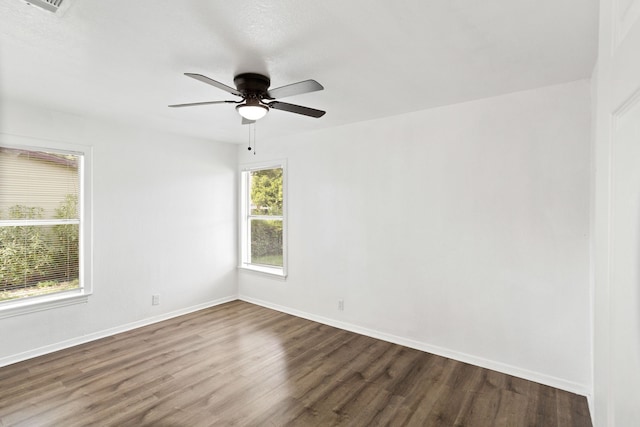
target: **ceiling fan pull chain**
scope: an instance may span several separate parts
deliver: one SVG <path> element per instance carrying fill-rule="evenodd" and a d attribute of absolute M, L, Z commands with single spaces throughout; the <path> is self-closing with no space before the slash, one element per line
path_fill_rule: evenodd
<path fill-rule="evenodd" d="M 248 151 L 253 151 L 254 156 L 256 153 L 256 129 L 255 127 L 256 125 L 254 121 L 253 123 L 249 124 L 249 142 Z M 253 130 L 253 139 L 252 136 L 252 128 Z M 252 138 L 253 140 L 253 149 L 252 146 Z"/>
<path fill-rule="evenodd" d="M 253 154 L 256 155 L 256 140 L 257 142 L 256 135 L 256 123 L 255 121 L 252 125 L 253 129 Z"/>

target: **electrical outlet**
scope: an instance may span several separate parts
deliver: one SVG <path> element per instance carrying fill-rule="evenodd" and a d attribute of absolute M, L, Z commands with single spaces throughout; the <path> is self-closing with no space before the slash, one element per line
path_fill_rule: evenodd
<path fill-rule="evenodd" d="M 159 305 L 160 303 L 160 295 L 156 294 L 154 295 L 152 295 L 152 305 Z"/>
<path fill-rule="evenodd" d="M 338 302 L 338 310 L 340 311 L 344 311 L 344 301 L 343 299 L 339 299 Z"/>

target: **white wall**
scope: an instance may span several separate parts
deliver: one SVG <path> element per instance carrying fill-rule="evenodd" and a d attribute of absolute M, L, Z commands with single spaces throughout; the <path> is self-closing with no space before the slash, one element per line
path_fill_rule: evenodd
<path fill-rule="evenodd" d="M 240 298 L 330 323 L 585 394 L 591 391 L 589 263 L 590 82 L 581 81 L 372 121 L 275 140 L 259 140 L 257 156 L 240 147 L 240 163 L 284 158 L 288 159 L 289 213 L 289 276 L 286 282 L 247 272 L 239 273 Z M 337 311 L 337 300 L 344 298 L 344 312 Z"/>
<path fill-rule="evenodd" d="M 0 320 L 2 335 L 0 350 L 0 365 L 79 342 L 236 297 L 237 293 L 236 262 L 236 146 L 109 124 L 16 103 L 5 103 L 0 111 L 0 132 L 4 133 L 93 146 L 93 193 L 94 293 L 87 304 L 70 306 Z M 151 294 L 161 294 L 160 306 L 151 306 Z"/>

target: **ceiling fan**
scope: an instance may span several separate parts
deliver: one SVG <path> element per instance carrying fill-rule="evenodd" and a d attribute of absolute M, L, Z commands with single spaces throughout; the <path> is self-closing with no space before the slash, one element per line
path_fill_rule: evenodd
<path fill-rule="evenodd" d="M 272 109 L 280 110 L 316 118 L 321 117 L 327 112 L 298 105 L 277 101 L 276 98 L 282 98 L 321 90 L 325 88 L 315 80 L 306 80 L 269 90 L 270 82 L 269 77 L 254 73 L 243 73 L 234 77 L 235 89 L 231 87 L 200 74 L 190 73 L 185 73 L 185 75 L 225 91 L 242 99 L 238 101 L 231 100 L 213 101 L 168 105 L 171 107 L 185 107 L 226 103 L 237 104 L 236 109 L 242 117 L 242 124 L 250 124 L 263 117 Z"/>

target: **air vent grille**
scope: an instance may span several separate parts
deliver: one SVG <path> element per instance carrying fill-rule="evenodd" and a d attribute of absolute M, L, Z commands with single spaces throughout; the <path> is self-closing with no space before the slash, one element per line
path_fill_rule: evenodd
<path fill-rule="evenodd" d="M 54 13 L 59 9 L 63 1 L 64 0 L 26 0 L 26 3 L 40 8 Z"/>

